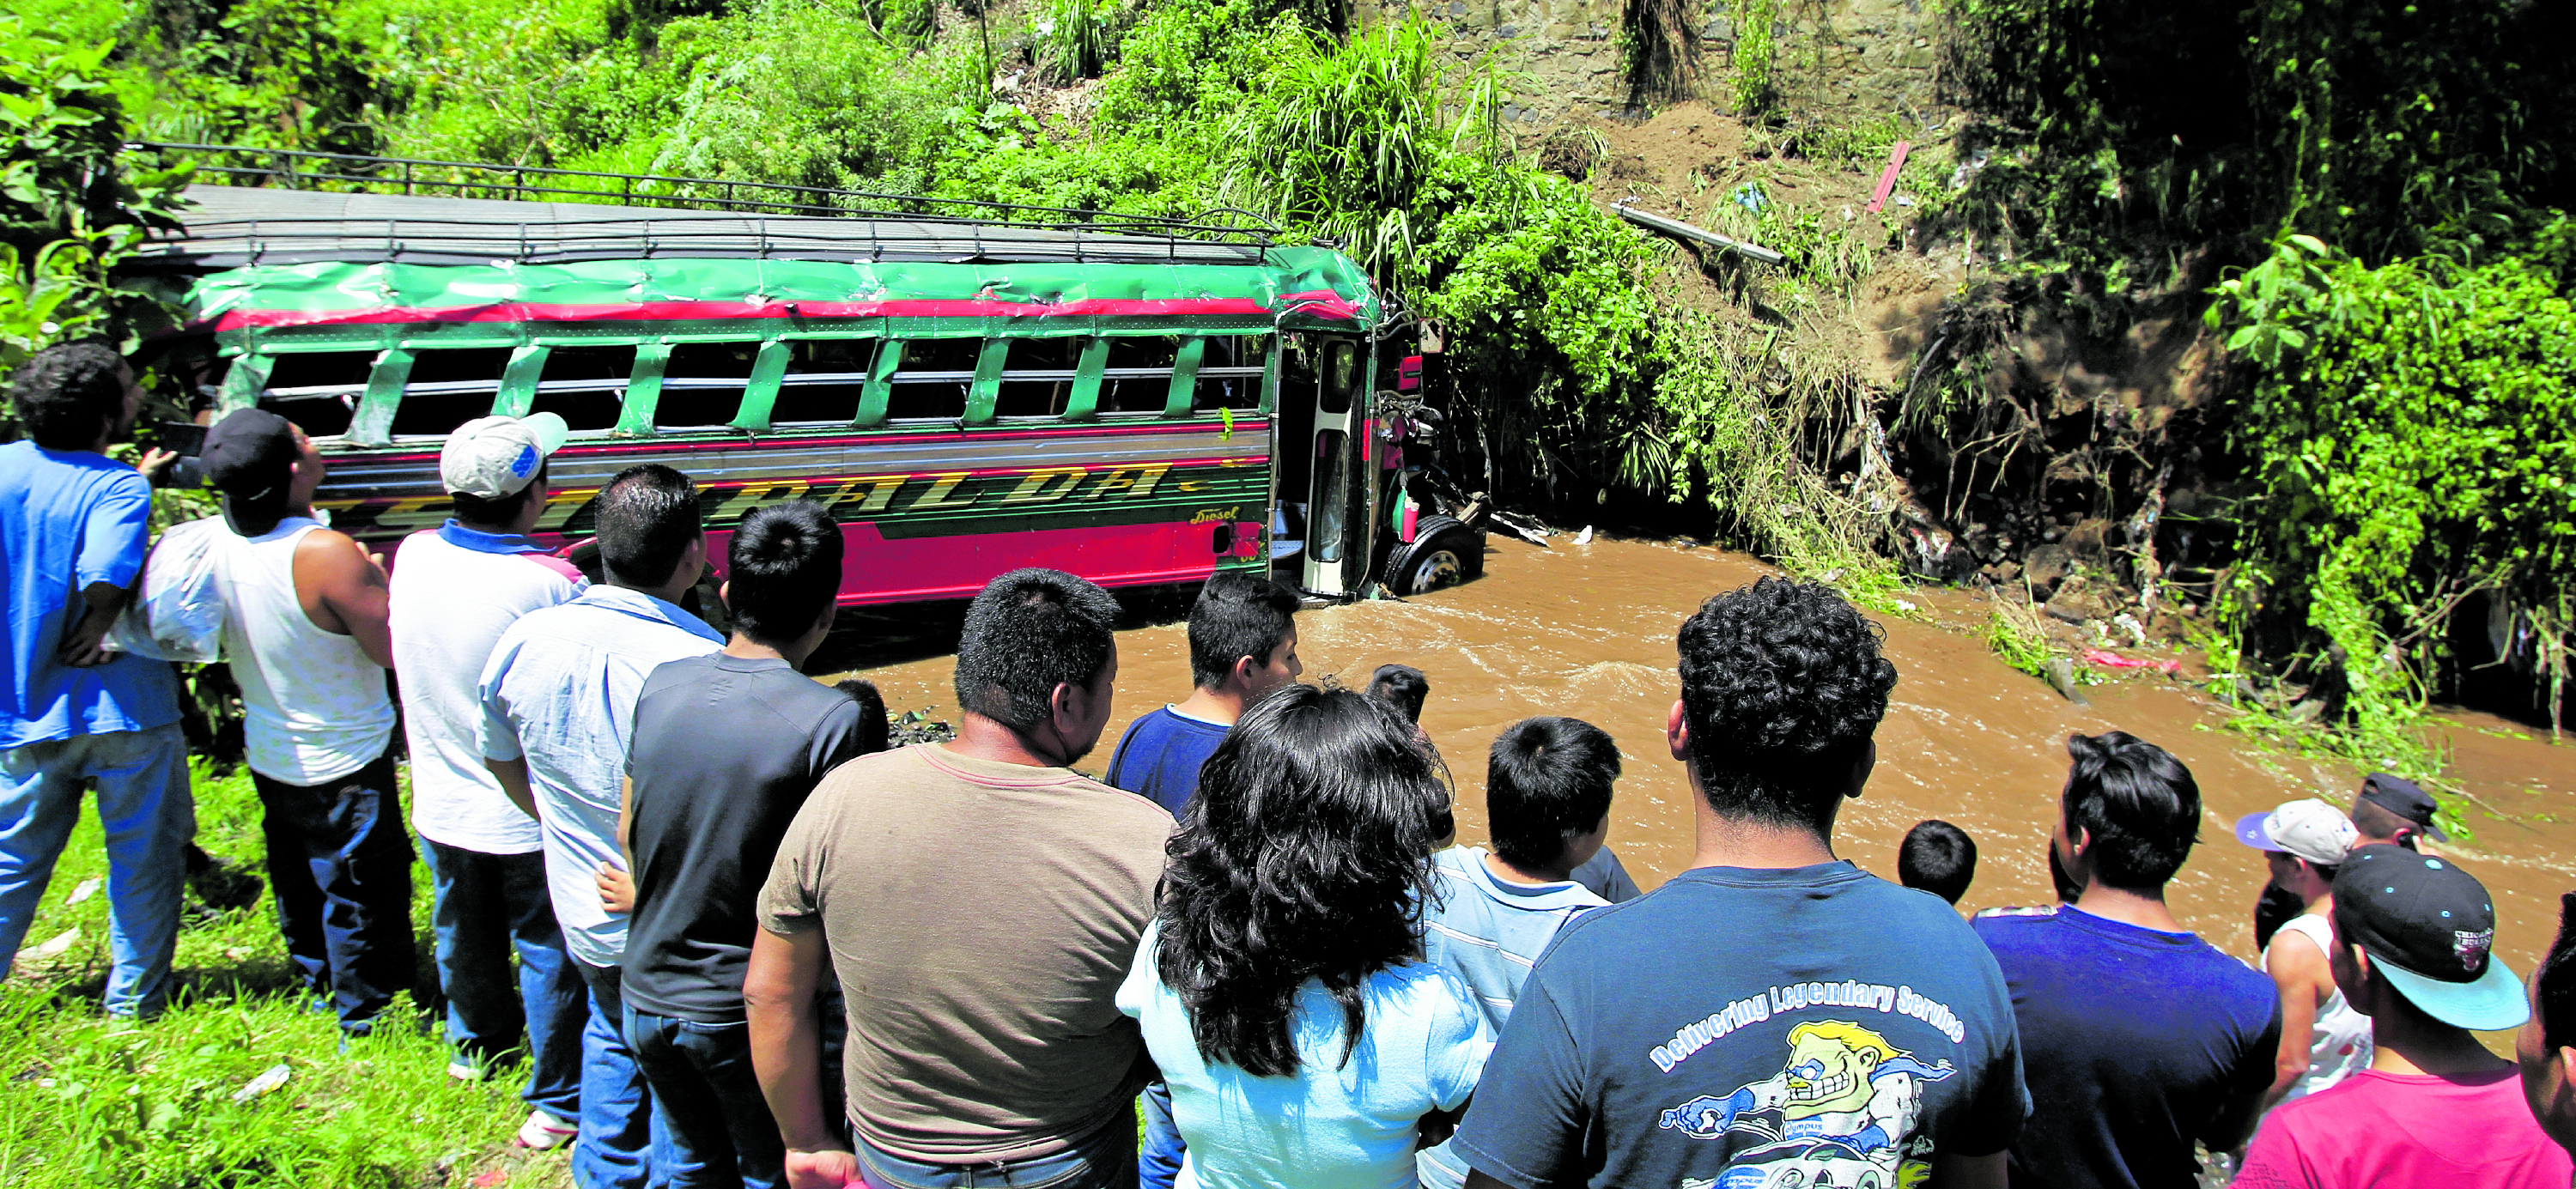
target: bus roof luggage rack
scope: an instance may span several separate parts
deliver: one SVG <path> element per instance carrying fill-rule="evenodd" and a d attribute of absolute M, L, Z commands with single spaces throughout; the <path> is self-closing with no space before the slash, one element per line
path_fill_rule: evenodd
<path fill-rule="evenodd" d="M 994 262 L 1260 264 L 1275 231 L 1268 227 L 788 185 L 140 141 L 133 149 L 212 157 L 197 172 L 232 184 L 191 186 L 180 231 L 156 236 L 136 262 L 199 269 L 323 261 L 395 261 L 420 264 L 553 263 L 660 256 L 977 263 Z"/>

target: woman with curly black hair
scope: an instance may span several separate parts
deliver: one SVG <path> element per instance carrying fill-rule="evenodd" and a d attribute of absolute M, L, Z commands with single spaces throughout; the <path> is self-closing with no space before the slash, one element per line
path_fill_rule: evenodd
<path fill-rule="evenodd" d="M 1441 768 L 1398 708 L 1354 691 L 1291 685 L 1263 698 L 1241 717 L 1206 764 L 1173 841 L 1156 916 L 1116 1002 L 1139 1021 L 1148 1049 L 1170 1085 L 1175 1119 L 1188 1148 L 1180 1183 L 1213 1186 L 1293 1186 L 1299 1189 L 1412 1189 L 1418 1130 L 1425 1117 L 1460 1109 L 1472 1091 L 1493 1043 L 1482 1014 L 1456 976 L 1421 960 L 1420 905 L 1431 890 L 1427 856 L 1450 798 Z"/>

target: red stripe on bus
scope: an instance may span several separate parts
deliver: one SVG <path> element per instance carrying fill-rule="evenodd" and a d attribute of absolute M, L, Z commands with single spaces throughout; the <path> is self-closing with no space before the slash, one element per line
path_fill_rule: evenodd
<path fill-rule="evenodd" d="M 235 310 L 220 315 L 214 327 L 219 331 L 259 328 L 402 323 L 563 322 L 818 318 L 975 316 L 1011 317 L 1272 315 L 1276 311 L 1250 298 L 1195 298 L 1187 299 L 1083 299 L 1054 303 L 943 299 L 910 299 L 846 302 L 663 301 L 620 304 L 562 305 L 517 302 L 455 307 L 396 307 L 347 311 Z M 1340 320 L 1356 320 L 1357 306 L 1327 289 L 1280 296 L 1291 311 Z"/>

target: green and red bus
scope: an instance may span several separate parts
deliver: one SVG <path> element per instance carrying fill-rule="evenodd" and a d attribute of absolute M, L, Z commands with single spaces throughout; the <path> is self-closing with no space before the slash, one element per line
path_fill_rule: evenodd
<path fill-rule="evenodd" d="M 698 482 L 716 557 L 731 526 L 764 502 L 803 497 L 825 504 L 848 537 L 844 603 L 885 604 L 969 597 L 994 575 L 1027 564 L 1062 568 L 1109 587 L 1198 582 L 1221 570 L 1268 568 L 1315 597 L 1414 592 L 1478 572 L 1483 540 L 1456 520 L 1411 510 L 1375 383 L 1387 311 L 1360 266 L 1329 246 L 1280 244 L 1259 228 L 976 207 L 963 215 L 918 199 L 904 213 L 839 213 L 847 192 L 765 193 L 712 210 L 389 193 L 394 162 L 331 158 L 330 189 L 301 174 L 213 166 L 259 185 L 196 185 L 182 230 L 159 237 L 137 269 L 180 291 L 194 331 L 212 336 L 217 413 L 253 406 L 280 411 L 317 439 L 331 466 L 317 503 L 343 531 L 384 548 L 450 515 L 435 463 L 446 434 L 476 416 L 554 411 L 574 433 L 549 466 L 554 493 L 539 533 L 561 543 L 587 537 L 590 496 L 623 467 L 661 461 Z"/>

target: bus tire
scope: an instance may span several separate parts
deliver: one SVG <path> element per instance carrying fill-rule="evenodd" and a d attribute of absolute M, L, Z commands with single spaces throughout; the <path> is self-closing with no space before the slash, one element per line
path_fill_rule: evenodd
<path fill-rule="evenodd" d="M 1397 544 L 1389 555 L 1385 572 L 1385 586 L 1397 596 L 1411 596 L 1441 589 L 1482 575 L 1484 538 L 1450 516 L 1434 515 L 1418 521 L 1414 542 Z"/>

